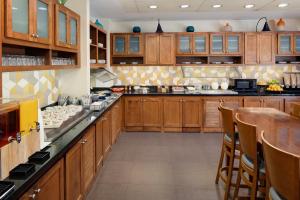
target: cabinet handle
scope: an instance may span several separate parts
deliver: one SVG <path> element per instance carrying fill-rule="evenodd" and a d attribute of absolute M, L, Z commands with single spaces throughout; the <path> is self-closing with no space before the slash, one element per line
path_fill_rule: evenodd
<path fill-rule="evenodd" d="M 39 35 L 37 34 L 34 36 L 37 38 L 39 38 Z"/>
<path fill-rule="evenodd" d="M 30 195 L 29 196 L 30 199 L 35 199 L 36 198 L 36 194 L 32 194 Z"/>
<path fill-rule="evenodd" d="M 83 141 L 82 140 L 81 144 L 85 144 L 87 142 Z"/>
<path fill-rule="evenodd" d="M 37 36 L 34 34 L 35 33 L 31 34 L 31 37 L 35 38 Z"/>
<path fill-rule="evenodd" d="M 89 141 L 86 139 L 84 139 L 84 142 L 87 143 Z"/>
<path fill-rule="evenodd" d="M 39 188 L 33 191 L 35 192 L 33 193 L 37 194 L 41 192 L 41 189 Z"/>

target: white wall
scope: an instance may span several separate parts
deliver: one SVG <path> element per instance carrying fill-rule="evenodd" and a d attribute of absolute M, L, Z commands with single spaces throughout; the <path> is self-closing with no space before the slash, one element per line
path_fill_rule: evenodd
<path fill-rule="evenodd" d="M 90 64 L 89 60 L 90 56 L 89 51 L 89 44 L 88 40 L 89 36 L 90 11 L 90 0 L 73 0 L 66 2 L 66 6 L 74 11 L 80 15 L 80 55 L 81 64 L 80 69 L 68 70 L 63 70 L 58 73 L 58 77 L 61 81 L 61 87 L 60 89 L 62 94 L 65 94 L 75 96 L 79 96 L 89 94 L 90 90 Z"/>

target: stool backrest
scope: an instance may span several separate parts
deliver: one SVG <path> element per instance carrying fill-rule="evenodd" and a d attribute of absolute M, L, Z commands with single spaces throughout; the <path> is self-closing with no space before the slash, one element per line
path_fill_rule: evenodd
<path fill-rule="evenodd" d="M 257 141 L 256 126 L 251 124 L 249 124 L 240 120 L 240 114 L 237 113 L 235 117 L 236 118 L 236 122 L 239 134 L 239 140 L 241 148 L 242 153 L 247 155 L 252 161 L 255 167 L 257 167 Z"/>
<path fill-rule="evenodd" d="M 231 138 L 233 142 L 235 139 L 234 134 L 235 136 L 235 126 L 233 117 L 233 110 L 225 107 L 221 104 L 220 105 L 218 108 L 221 114 L 222 119 L 223 129 L 224 133 L 229 135 Z"/>
<path fill-rule="evenodd" d="M 300 104 L 292 103 L 291 106 L 291 115 L 297 117 L 299 117 L 300 119 Z"/>
<path fill-rule="evenodd" d="M 300 157 L 281 150 L 275 147 L 268 142 L 265 138 L 263 132 L 262 137 L 264 156 L 266 167 L 267 173 L 270 181 L 270 185 L 281 195 L 286 199 L 291 200 L 300 200 L 300 176 L 299 167 Z"/>

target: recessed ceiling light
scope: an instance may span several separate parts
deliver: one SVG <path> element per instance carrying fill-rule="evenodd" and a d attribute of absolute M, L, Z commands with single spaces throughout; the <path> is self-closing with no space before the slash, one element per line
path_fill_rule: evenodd
<path fill-rule="evenodd" d="M 158 6 L 156 5 L 150 5 L 149 8 L 154 9 L 158 8 Z"/>
<path fill-rule="evenodd" d="M 287 7 L 289 5 L 286 3 L 281 3 L 277 5 L 279 6 L 277 7 L 282 8 Z"/>
<path fill-rule="evenodd" d="M 219 4 L 218 4 L 216 4 L 211 7 L 215 8 L 219 8 L 223 6 Z"/>
<path fill-rule="evenodd" d="M 254 7 L 254 5 L 252 4 L 248 4 L 244 6 L 245 8 L 249 9 Z"/>
<path fill-rule="evenodd" d="M 184 4 L 179 7 L 181 8 L 186 8 L 191 7 L 187 4 Z"/>

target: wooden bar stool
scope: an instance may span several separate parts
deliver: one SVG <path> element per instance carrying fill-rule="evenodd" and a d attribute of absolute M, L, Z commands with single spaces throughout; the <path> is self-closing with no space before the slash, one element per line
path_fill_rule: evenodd
<path fill-rule="evenodd" d="M 300 200 L 300 169 L 299 167 L 300 157 L 281 150 L 273 146 L 264 138 L 264 134 L 262 132 L 262 138 L 264 155 L 265 159 L 268 178 L 271 187 L 269 191 L 269 199 L 274 200 Z"/>
<path fill-rule="evenodd" d="M 291 109 L 292 107 L 291 111 L 292 109 L 291 114 L 292 116 L 299 117 L 300 119 L 300 104 L 293 103 L 292 105 L 291 103 Z"/>
<path fill-rule="evenodd" d="M 258 150 L 257 137 L 256 130 L 256 126 L 242 122 L 239 117 L 239 114 L 236 114 L 236 121 L 239 134 L 240 150 L 241 154 L 240 161 L 240 167 L 237 179 L 237 186 L 234 193 L 234 199 L 237 198 L 240 186 L 241 180 L 251 189 L 250 197 L 251 200 L 255 200 L 257 197 L 257 190 L 265 194 L 265 170 L 263 160 L 260 158 Z"/>
<path fill-rule="evenodd" d="M 218 109 L 219 109 L 220 113 L 221 113 L 223 125 L 223 130 L 224 134 L 222 147 L 221 154 L 218 166 L 218 169 L 215 181 L 217 185 L 219 181 L 219 177 L 225 184 L 225 190 L 224 199 L 226 200 L 229 198 L 231 185 L 232 186 L 236 187 L 236 183 L 232 183 L 232 174 L 234 170 L 238 171 L 238 168 L 234 168 L 234 163 L 235 159 L 239 160 L 239 154 L 236 154 L 236 150 L 239 150 L 238 143 L 238 135 L 235 131 L 235 125 L 233 119 L 233 110 L 223 107 L 221 103 Z M 225 156 L 227 159 L 227 163 L 226 161 L 224 166 L 224 160 Z"/>

